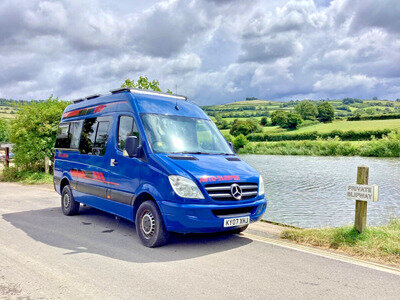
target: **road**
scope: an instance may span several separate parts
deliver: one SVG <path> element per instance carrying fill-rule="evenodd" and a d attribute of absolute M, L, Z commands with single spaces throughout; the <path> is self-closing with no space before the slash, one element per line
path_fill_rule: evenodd
<path fill-rule="evenodd" d="M 261 241 L 240 235 L 175 236 L 170 244 L 161 248 L 150 249 L 141 245 L 136 235 L 134 225 L 91 208 L 84 208 L 79 216 L 67 217 L 63 215 L 59 207 L 59 196 L 54 191 L 40 187 L 32 187 L 0 182 L 0 298 L 17 297 L 54 299 L 129 298 L 165 298 L 184 299 L 199 298 L 260 299 L 305 298 L 309 299 L 332 298 L 380 298 L 395 299 L 400 297 L 400 276 L 390 273 Z"/>

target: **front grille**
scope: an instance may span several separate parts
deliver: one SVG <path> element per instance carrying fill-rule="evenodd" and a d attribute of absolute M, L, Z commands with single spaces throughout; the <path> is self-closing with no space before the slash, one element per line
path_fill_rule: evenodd
<path fill-rule="evenodd" d="M 215 200 L 227 201 L 237 201 L 231 194 L 231 185 L 234 183 L 222 183 L 220 184 L 211 184 L 205 185 L 205 188 L 210 197 Z M 258 194 L 258 183 L 237 183 L 242 191 L 242 198 L 238 201 L 242 200 L 253 198 Z"/>

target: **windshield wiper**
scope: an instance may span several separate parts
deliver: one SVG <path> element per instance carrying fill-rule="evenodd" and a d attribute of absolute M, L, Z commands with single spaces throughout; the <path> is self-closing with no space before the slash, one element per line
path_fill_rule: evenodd
<path fill-rule="evenodd" d="M 193 151 L 195 152 L 189 151 L 182 151 L 178 152 L 171 152 L 174 154 L 205 154 L 209 155 L 213 153 L 202 152 L 200 151 Z"/>

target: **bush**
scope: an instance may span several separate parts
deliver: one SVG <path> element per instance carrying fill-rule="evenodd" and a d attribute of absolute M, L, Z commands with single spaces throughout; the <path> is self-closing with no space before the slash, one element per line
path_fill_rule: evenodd
<path fill-rule="evenodd" d="M 255 132 L 261 132 L 261 129 L 256 119 L 248 119 L 244 121 L 243 120 L 235 119 L 230 130 L 230 134 L 234 136 L 237 136 L 241 134 L 246 135 Z"/>
<path fill-rule="evenodd" d="M 238 135 L 234 140 L 233 143 L 234 148 L 239 150 L 239 149 L 244 147 L 244 146 L 249 143 L 248 142 L 247 138 L 242 134 Z"/>
<path fill-rule="evenodd" d="M 400 119 L 400 114 L 396 113 L 398 114 L 390 114 L 372 115 L 363 115 L 357 114 L 354 116 L 350 116 L 346 119 L 349 121 L 368 120 L 376 120 L 395 119 Z"/>
<path fill-rule="evenodd" d="M 265 116 L 261 118 L 260 123 L 262 126 L 268 126 L 269 122 L 268 118 Z"/>
<path fill-rule="evenodd" d="M 42 184 L 46 183 L 51 184 L 53 181 L 53 176 L 50 174 L 46 174 L 42 172 L 22 171 L 20 171 L 15 167 L 4 168 L 1 178 L 0 176 L 0 181 L 11 182 L 20 182 L 28 184 Z"/>
<path fill-rule="evenodd" d="M 61 101 L 57 98 L 50 97 L 48 100 L 41 102 L 31 102 L 20 105 L 18 112 L 15 118 L 11 123 L 10 137 L 10 141 L 14 143 L 13 150 L 16 165 L 21 167 L 25 170 L 34 170 L 36 171 L 44 169 L 44 156 L 54 157 L 54 147 L 57 129 L 63 112 L 65 108 L 69 103 Z"/>

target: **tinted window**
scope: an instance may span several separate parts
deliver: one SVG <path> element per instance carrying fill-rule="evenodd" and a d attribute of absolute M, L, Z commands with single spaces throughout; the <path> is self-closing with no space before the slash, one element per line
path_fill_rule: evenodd
<path fill-rule="evenodd" d="M 79 147 L 80 136 L 82 127 L 82 122 L 80 121 L 78 122 L 72 122 L 71 121 L 69 130 L 70 148 L 73 149 L 78 149 Z"/>
<path fill-rule="evenodd" d="M 62 123 L 61 125 L 60 123 L 57 133 L 55 148 L 69 148 L 70 141 L 68 136 L 69 124 L 67 123 Z"/>
<path fill-rule="evenodd" d="M 118 137 L 118 144 L 120 149 L 123 150 L 125 145 L 125 141 L 128 136 L 137 136 L 139 139 L 139 134 L 135 123 L 133 118 L 129 116 L 120 116 L 119 122 Z"/>
<path fill-rule="evenodd" d="M 96 137 L 93 149 L 93 154 L 98 155 L 104 155 L 106 150 L 106 145 L 108 138 L 109 127 L 109 123 L 110 122 L 107 121 L 103 122 L 98 122 L 97 131 Z"/>
<path fill-rule="evenodd" d="M 88 118 L 90 119 L 85 119 L 80 140 L 80 144 L 79 149 L 82 154 L 92 154 L 93 147 L 95 139 L 97 126 L 96 118 Z"/>

